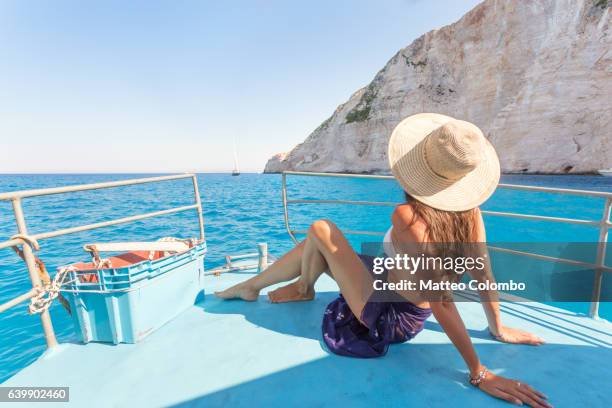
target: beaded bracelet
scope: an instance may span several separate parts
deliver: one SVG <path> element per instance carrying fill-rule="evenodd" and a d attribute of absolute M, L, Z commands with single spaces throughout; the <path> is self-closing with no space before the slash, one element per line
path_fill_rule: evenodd
<path fill-rule="evenodd" d="M 471 375 L 468 375 L 468 379 L 470 384 L 476 387 L 480 387 L 479 386 L 486 378 L 488 371 L 488 370 L 485 366 L 478 374 L 476 378 L 472 378 Z"/>

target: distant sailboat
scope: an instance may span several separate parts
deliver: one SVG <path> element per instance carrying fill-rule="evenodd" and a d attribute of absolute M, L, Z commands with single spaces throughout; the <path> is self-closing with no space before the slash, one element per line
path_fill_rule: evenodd
<path fill-rule="evenodd" d="M 234 167 L 232 171 L 232 176 L 239 176 L 240 174 L 238 163 L 237 153 L 236 144 L 234 140 L 233 147 Z"/>

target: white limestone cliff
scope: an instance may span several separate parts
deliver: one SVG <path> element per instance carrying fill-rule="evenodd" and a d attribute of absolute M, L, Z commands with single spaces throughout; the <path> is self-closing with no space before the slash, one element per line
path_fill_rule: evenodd
<path fill-rule="evenodd" d="M 504 172 L 552 173 L 572 173 L 591 172 L 612 166 L 612 53 L 610 33 L 611 8 L 607 0 L 486 0 L 453 24 L 425 34 L 397 53 L 366 87 L 357 91 L 299 145 L 289 152 L 276 155 L 268 161 L 264 172 L 291 170 L 335 172 L 388 172 L 386 149 L 391 130 L 403 117 L 419 112 L 437 112 L 473 122 L 481 128 L 497 149 Z"/>

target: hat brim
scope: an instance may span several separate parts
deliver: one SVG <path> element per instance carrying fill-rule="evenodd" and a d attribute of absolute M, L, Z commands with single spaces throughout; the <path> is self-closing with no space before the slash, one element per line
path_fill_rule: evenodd
<path fill-rule="evenodd" d="M 486 201 L 494 192 L 499 182 L 500 176 L 500 164 L 495 150 L 487 139 L 483 159 L 476 168 L 458 180 L 450 180 L 440 176 L 431 170 L 426 160 L 425 153 L 425 138 L 434 130 L 448 122 L 456 119 L 444 115 L 432 113 L 423 113 L 408 117 L 398 124 L 392 133 L 388 146 L 388 159 L 392 173 L 404 190 L 412 197 L 434 208 L 447 211 L 464 211 L 477 207 Z"/>

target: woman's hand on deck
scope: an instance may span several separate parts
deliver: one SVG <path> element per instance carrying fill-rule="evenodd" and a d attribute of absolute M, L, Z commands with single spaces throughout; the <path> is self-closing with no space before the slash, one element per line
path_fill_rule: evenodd
<path fill-rule="evenodd" d="M 502 326 L 501 329 L 495 330 L 497 331 L 490 330 L 491 336 L 500 342 L 516 344 L 541 345 L 545 342 L 543 339 L 533 334 L 523 330 Z"/>
<path fill-rule="evenodd" d="M 550 408 L 553 406 L 546 401 L 547 397 L 527 384 L 523 383 L 496 375 L 487 371 L 487 376 L 478 386 L 481 390 L 490 395 L 507 401 L 517 405 L 528 405 L 535 408 Z"/>

